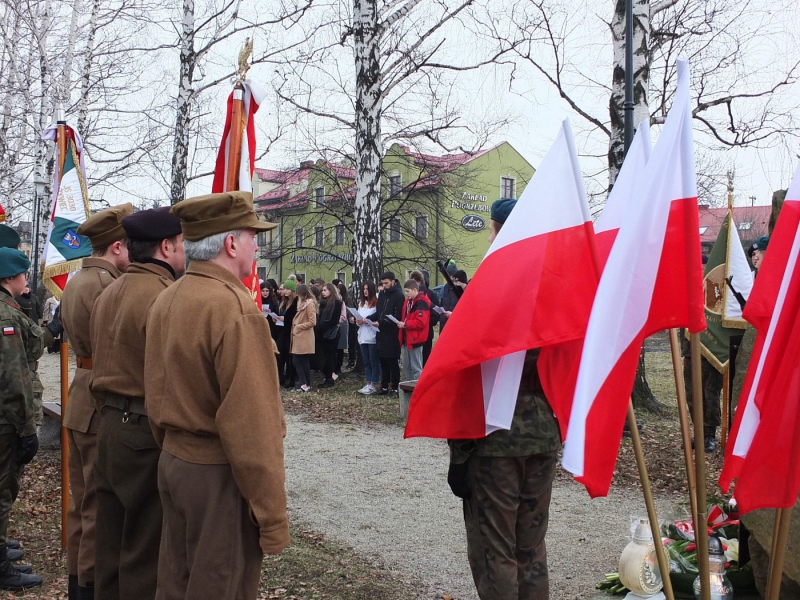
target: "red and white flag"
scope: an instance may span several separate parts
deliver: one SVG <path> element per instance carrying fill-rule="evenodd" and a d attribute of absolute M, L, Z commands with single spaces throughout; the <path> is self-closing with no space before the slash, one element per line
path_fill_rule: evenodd
<path fill-rule="evenodd" d="M 660 330 L 676 327 L 688 327 L 693 333 L 705 329 L 702 267 L 693 148 L 688 63 L 678 61 L 678 89 L 672 108 L 646 167 L 637 178 L 638 201 L 628 206 L 628 213 L 618 232 L 601 277 L 588 323 L 566 437 L 562 465 L 584 484 L 592 497 L 607 495 L 611 482 L 641 347 L 646 337 Z"/>
<path fill-rule="evenodd" d="M 763 508 L 784 508 L 795 506 L 800 490 L 800 366 L 800 201 L 800 164 L 787 194 L 767 250 L 743 313 L 744 318 L 757 329 L 757 336 L 726 451 L 725 463 L 719 481 L 720 486 L 727 492 L 733 479 L 738 478 L 734 492 L 741 513 Z"/>
<path fill-rule="evenodd" d="M 239 172 L 239 181 L 232 187 L 227 185 L 227 167 L 230 150 L 229 146 L 234 95 L 238 90 L 232 91 L 228 99 L 226 119 L 221 143 L 217 158 L 212 186 L 212 193 L 218 193 L 233 189 L 241 191 L 252 191 L 252 178 L 255 166 L 256 142 L 254 116 L 260 105 L 266 97 L 266 90 L 250 80 L 243 83 L 243 101 L 244 137 L 242 145 Z"/>
<path fill-rule="evenodd" d="M 637 184 L 637 177 L 644 171 L 650 156 L 652 148 L 649 123 L 646 121 L 640 124 L 600 217 L 595 225 L 595 236 L 598 255 L 597 264 L 601 273 L 620 228 L 627 218 L 634 204 L 641 202 L 641 198 Z M 563 440 L 566 436 L 584 342 L 583 336 L 573 341 L 548 346 L 542 349 L 537 365 L 540 378 L 546 396 L 558 420 Z M 584 337 L 589 316 L 584 325 Z M 592 268 L 589 264 L 584 268 Z"/>
<path fill-rule="evenodd" d="M 565 120 L 557 138 L 524 191 L 465 291 L 433 351 L 413 394 L 405 433 L 405 437 L 482 438 L 497 429 L 510 429 L 526 350 L 582 337 L 598 280 L 587 275 L 584 265 L 593 264 L 595 253 L 592 225 L 569 122 Z"/>

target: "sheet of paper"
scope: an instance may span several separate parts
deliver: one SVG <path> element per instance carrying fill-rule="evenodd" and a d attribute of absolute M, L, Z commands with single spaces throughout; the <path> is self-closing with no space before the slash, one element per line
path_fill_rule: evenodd
<path fill-rule="evenodd" d="M 391 321 L 395 323 L 399 323 L 399 320 L 397 319 L 392 315 L 385 315 L 386 318 Z"/>
<path fill-rule="evenodd" d="M 441 315 L 442 313 L 443 315 L 446 311 L 445 309 L 439 306 L 434 306 L 433 305 L 432 310 Z"/>
<path fill-rule="evenodd" d="M 347 309 L 350 314 L 356 319 L 358 320 L 362 320 L 363 318 L 360 314 L 355 308 L 349 307 Z"/>

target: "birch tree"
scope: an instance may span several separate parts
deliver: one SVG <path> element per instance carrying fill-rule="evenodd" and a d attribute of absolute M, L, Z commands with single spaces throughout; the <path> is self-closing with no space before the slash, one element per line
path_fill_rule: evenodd
<path fill-rule="evenodd" d="M 459 74 L 493 68 L 502 64 L 504 52 L 474 43 L 480 36 L 474 16 L 486 13 L 485 7 L 472 0 L 449 3 L 426 0 L 341 0 L 318 12 L 310 26 L 315 28 L 312 47 L 303 46 L 299 53 L 286 58 L 275 88 L 280 98 L 307 118 L 300 125 L 306 124 L 316 146 L 323 145 L 320 138 L 328 139 L 327 148 L 349 148 L 355 165 L 354 228 L 354 278 L 378 280 L 383 268 L 384 249 L 381 229 L 387 224 L 382 212 L 385 195 L 381 193 L 381 161 L 388 141 L 400 141 L 414 146 L 425 145 L 447 151 L 475 149 L 507 121 L 501 114 L 478 123 L 463 117 L 460 112 L 464 106 L 458 86 Z M 466 38 L 473 41 L 468 47 L 455 47 Z"/>

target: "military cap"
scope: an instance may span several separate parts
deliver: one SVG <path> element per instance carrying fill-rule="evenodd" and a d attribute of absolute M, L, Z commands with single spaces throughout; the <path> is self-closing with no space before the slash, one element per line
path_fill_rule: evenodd
<path fill-rule="evenodd" d="M 92 247 L 96 249 L 106 248 L 114 242 L 126 239 L 126 233 L 122 226 L 122 220 L 133 213 L 133 207 L 131 203 L 126 203 L 102 210 L 88 218 L 77 230 L 77 234 L 89 237 Z"/>
<path fill-rule="evenodd" d="M 753 254 L 757 249 L 758 251 L 758 244 L 759 243 L 755 242 L 748 248 L 747 253 L 748 257 L 752 258 Z"/>
<path fill-rule="evenodd" d="M 0 279 L 11 278 L 28 271 L 31 263 L 27 256 L 22 251 L 12 248 L 4 247 L 0 247 Z"/>
<path fill-rule="evenodd" d="M 170 213 L 170 207 L 160 207 L 156 208 L 140 211 L 122 219 L 122 226 L 129 239 L 143 241 L 159 241 L 177 236 L 182 233 L 181 222 L 179 218 Z"/>
<path fill-rule="evenodd" d="M 14 229 L 9 226 L 4 224 L 0 224 L 0 247 L 11 248 L 17 248 L 19 245 L 21 240 L 19 234 Z"/>
<path fill-rule="evenodd" d="M 763 251 L 767 249 L 769 241 L 769 237 L 767 236 L 762 236 L 756 241 L 755 246 L 756 244 L 756 249 Z"/>
<path fill-rule="evenodd" d="M 171 210 L 172 214 L 180 218 L 185 239 L 189 241 L 198 241 L 213 235 L 241 229 L 254 229 L 260 231 L 266 231 L 276 228 L 277 224 L 259 220 L 254 208 L 252 194 L 247 192 L 234 191 L 200 196 L 182 201 L 174 205 Z"/>
<path fill-rule="evenodd" d="M 490 216 L 492 220 L 495 220 L 503 225 L 516 204 L 517 200 L 508 198 L 501 198 L 492 203 Z"/>

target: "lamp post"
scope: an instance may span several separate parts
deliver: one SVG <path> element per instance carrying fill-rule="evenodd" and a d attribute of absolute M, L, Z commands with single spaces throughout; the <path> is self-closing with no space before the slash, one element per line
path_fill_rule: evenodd
<path fill-rule="evenodd" d="M 45 192 L 47 183 L 47 179 L 37 170 L 34 174 L 34 196 L 33 219 L 32 229 L 33 235 L 33 269 L 31 286 L 31 290 L 34 295 L 38 292 L 39 268 L 40 244 L 40 227 L 41 199 Z"/>

